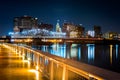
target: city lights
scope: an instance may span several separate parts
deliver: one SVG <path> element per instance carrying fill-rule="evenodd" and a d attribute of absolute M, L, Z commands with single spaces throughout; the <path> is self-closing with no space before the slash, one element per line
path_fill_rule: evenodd
<path fill-rule="evenodd" d="M 0 80 L 120 80 L 120 1 L 118 0 L 60 0 L 1 0 L 0 5 L 0 36 Z"/>

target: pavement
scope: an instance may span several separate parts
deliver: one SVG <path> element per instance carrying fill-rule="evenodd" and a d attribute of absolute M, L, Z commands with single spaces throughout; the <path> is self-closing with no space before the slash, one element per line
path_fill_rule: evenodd
<path fill-rule="evenodd" d="M 41 72 L 38 71 L 33 68 L 28 62 L 23 60 L 22 57 L 21 57 L 17 54 L 11 50 L 6 48 L 1 45 L 0 46 L 0 80 L 49 80 L 45 78 L 41 73 Z"/>

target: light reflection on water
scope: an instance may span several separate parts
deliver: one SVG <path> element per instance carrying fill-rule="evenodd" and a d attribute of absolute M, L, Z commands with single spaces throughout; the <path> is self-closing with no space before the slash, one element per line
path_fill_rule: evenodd
<path fill-rule="evenodd" d="M 95 56 L 95 48 L 94 44 L 87 44 L 88 50 L 88 63 L 90 61 L 94 61 L 94 56 L 95 58 L 94 54 Z"/>
<path fill-rule="evenodd" d="M 113 45 L 110 45 L 110 62 L 112 65 L 112 61 L 113 49 Z"/>
<path fill-rule="evenodd" d="M 116 43 L 116 60 L 118 57 L 118 47 L 119 47 Z"/>
<path fill-rule="evenodd" d="M 64 58 L 68 58 L 82 62 L 93 65 L 104 68 L 119 72 L 120 72 L 119 67 L 120 69 L 120 65 L 119 63 L 120 59 L 120 55 L 119 51 L 120 53 L 119 45 L 117 44 L 113 44 L 115 45 L 111 44 L 112 45 L 105 44 L 80 44 L 70 43 L 72 44 L 66 43 L 63 44 L 55 43 L 51 45 L 47 45 L 41 46 L 43 45 L 39 46 L 42 47 L 39 49 L 45 52 L 48 52 L 54 55 L 60 56 Z M 44 50 L 41 49 L 41 48 L 45 47 L 43 46 L 46 46 Z"/>
<path fill-rule="evenodd" d="M 78 56 L 77 54 L 78 60 L 81 60 L 81 48 L 79 44 L 78 51 Z"/>
<path fill-rule="evenodd" d="M 56 44 L 51 45 L 50 49 L 50 53 L 54 55 L 60 56 L 64 58 L 66 57 L 66 45 L 64 44 L 65 45 L 61 45 L 57 43 L 58 44 L 54 43 Z"/>

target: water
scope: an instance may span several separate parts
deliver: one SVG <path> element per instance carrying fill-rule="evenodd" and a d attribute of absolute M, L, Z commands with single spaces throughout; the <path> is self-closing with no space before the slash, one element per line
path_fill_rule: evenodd
<path fill-rule="evenodd" d="M 120 45 L 116 44 L 112 45 L 114 44 L 107 45 L 109 44 L 73 44 L 75 43 L 71 44 L 67 43 L 68 44 L 64 43 L 64 44 L 55 43 L 51 45 L 43 45 L 37 46 L 37 49 L 42 50 L 44 52 L 48 52 L 54 55 L 61 56 L 61 57 L 70 59 L 77 60 L 77 61 L 86 63 L 92 65 L 106 69 L 113 71 L 118 72 L 120 73 Z M 36 47 L 35 45 L 34 47 Z"/>

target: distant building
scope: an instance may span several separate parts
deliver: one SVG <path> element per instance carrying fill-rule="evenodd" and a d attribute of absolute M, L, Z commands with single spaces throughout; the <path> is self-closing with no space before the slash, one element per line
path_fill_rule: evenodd
<path fill-rule="evenodd" d="M 85 29 L 82 25 L 76 25 L 75 33 L 76 31 L 77 33 L 77 37 L 84 37 Z"/>
<path fill-rule="evenodd" d="M 118 39 L 120 39 L 120 34 L 118 34 Z"/>
<path fill-rule="evenodd" d="M 56 32 L 61 32 L 61 28 L 59 22 L 59 20 L 57 20 L 56 28 Z"/>
<path fill-rule="evenodd" d="M 101 27 L 100 26 L 96 26 L 95 24 L 94 29 L 95 33 L 95 37 L 98 38 L 102 37 Z"/>
<path fill-rule="evenodd" d="M 38 26 L 38 19 L 36 18 L 30 17 L 32 16 L 25 16 L 27 15 L 20 17 L 15 17 L 14 20 L 14 28 L 19 28 L 20 32 L 23 30 L 28 30 L 33 28 L 37 28 Z"/>
<path fill-rule="evenodd" d="M 70 32 L 75 31 L 75 25 L 70 23 L 64 23 L 62 28 L 62 32 L 65 32 L 67 37 L 70 37 Z"/>
<path fill-rule="evenodd" d="M 64 23 L 63 25 L 62 32 L 66 32 L 67 36 L 70 37 L 79 37 L 77 38 L 81 37 L 84 37 L 84 32 L 85 30 L 83 26 L 81 25 L 76 25 L 69 23 Z"/>
<path fill-rule="evenodd" d="M 20 32 L 20 28 L 19 30 L 18 26 L 15 26 L 14 28 L 14 32 Z"/>
<path fill-rule="evenodd" d="M 42 23 L 38 25 L 38 28 L 41 29 L 45 29 L 51 31 L 53 31 L 53 25 L 51 24 Z"/>
<path fill-rule="evenodd" d="M 86 35 L 87 38 L 94 38 L 95 36 L 95 31 L 93 30 L 88 30 L 87 34 Z"/>
<path fill-rule="evenodd" d="M 107 39 L 117 39 L 118 37 L 118 33 L 116 32 L 105 32 L 107 33 L 103 34 L 103 37 Z"/>

